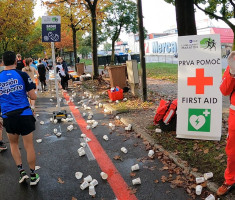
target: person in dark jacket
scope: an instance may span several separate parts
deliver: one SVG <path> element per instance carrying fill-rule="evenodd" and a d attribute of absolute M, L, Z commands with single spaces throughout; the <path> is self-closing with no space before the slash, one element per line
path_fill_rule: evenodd
<path fill-rule="evenodd" d="M 39 80 L 41 84 L 41 91 L 46 91 L 46 87 L 45 89 L 46 83 L 46 69 L 44 65 L 41 60 L 40 58 L 38 61 L 39 62 L 37 66 L 39 75 Z"/>
<path fill-rule="evenodd" d="M 17 58 L 16 69 L 20 70 L 21 72 L 22 70 L 25 66 L 22 59 L 20 54 L 17 54 L 16 57 Z"/>
<path fill-rule="evenodd" d="M 64 58 L 61 58 L 62 62 L 63 63 L 61 63 L 65 73 L 66 78 L 65 76 L 65 84 L 64 82 L 66 90 L 68 89 L 68 81 L 70 77 L 68 71 L 68 66 L 65 60 L 62 59 Z"/>

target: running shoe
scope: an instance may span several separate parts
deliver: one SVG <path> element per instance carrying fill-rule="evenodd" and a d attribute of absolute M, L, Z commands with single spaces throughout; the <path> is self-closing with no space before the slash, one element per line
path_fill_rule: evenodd
<path fill-rule="evenodd" d="M 218 188 L 217 192 L 217 195 L 220 196 L 227 194 L 235 185 L 235 184 L 229 185 L 225 183 L 227 182 L 225 182 Z"/>
<path fill-rule="evenodd" d="M 22 183 L 23 182 L 29 178 L 25 171 L 23 170 L 20 174 L 19 183 Z"/>
<path fill-rule="evenodd" d="M 35 175 L 33 176 L 31 175 L 30 185 L 33 186 L 33 185 L 37 185 L 37 183 L 38 183 L 40 179 L 39 175 L 35 173 Z"/>
<path fill-rule="evenodd" d="M 0 152 L 6 150 L 7 148 L 7 147 L 4 142 L 0 141 Z"/>

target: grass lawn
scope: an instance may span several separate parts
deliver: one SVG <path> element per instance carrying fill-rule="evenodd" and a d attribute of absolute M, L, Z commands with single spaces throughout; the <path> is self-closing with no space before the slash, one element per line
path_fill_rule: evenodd
<path fill-rule="evenodd" d="M 81 58 L 80 63 L 85 63 L 87 67 L 87 65 L 92 65 L 92 59 L 82 59 Z"/>

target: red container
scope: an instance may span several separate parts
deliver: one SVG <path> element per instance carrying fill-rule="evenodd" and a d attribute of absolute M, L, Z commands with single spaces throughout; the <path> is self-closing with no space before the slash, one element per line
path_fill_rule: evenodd
<path fill-rule="evenodd" d="M 119 91 L 111 92 L 109 89 L 108 92 L 109 97 L 112 101 L 121 100 L 123 99 L 123 89 L 121 89 L 118 87 L 116 87 L 120 90 Z"/>

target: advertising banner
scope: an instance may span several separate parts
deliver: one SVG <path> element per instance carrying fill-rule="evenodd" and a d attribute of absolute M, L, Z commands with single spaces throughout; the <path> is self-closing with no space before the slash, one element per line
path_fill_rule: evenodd
<path fill-rule="evenodd" d="M 220 140 L 221 136 L 222 120 L 222 95 L 219 88 L 222 78 L 221 53 L 220 35 L 213 34 L 213 35 L 182 36 L 178 38 L 178 96 L 177 119 L 177 138 L 184 138 L 208 140 Z"/>
<path fill-rule="evenodd" d="M 60 42 L 61 40 L 61 17 L 59 16 L 42 16 L 42 42 Z"/>

